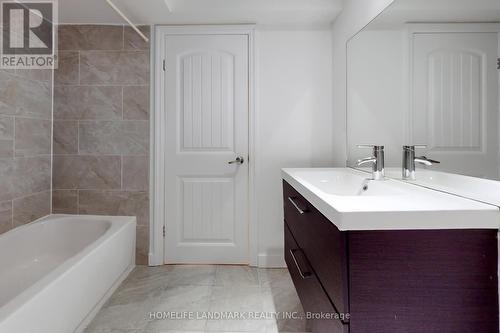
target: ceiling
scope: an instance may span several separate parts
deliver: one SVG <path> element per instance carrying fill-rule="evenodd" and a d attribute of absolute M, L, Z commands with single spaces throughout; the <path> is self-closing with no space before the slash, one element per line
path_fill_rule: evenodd
<path fill-rule="evenodd" d="M 343 0 L 113 0 L 114 4 L 121 10 L 136 24 L 201 24 L 254 23 L 268 25 L 294 25 L 327 24 L 333 21 L 342 9 Z M 105 0 L 59 0 L 59 22 L 69 24 L 120 24 L 124 23 L 123 19 L 112 10 Z"/>
<path fill-rule="evenodd" d="M 427 22 L 437 22 L 441 23 L 452 22 L 500 22 L 500 0 L 395 0 L 393 4 L 374 20 L 367 28 L 372 29 L 399 28 L 406 23 Z"/>

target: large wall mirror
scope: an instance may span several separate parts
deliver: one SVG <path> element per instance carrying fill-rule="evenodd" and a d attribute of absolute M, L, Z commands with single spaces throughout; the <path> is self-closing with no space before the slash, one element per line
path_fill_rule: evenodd
<path fill-rule="evenodd" d="M 419 170 L 423 179 L 426 171 L 430 170 L 494 180 L 500 180 L 500 107 L 499 101 L 500 81 L 500 0 L 395 0 L 393 4 L 348 42 L 347 49 L 347 138 L 348 166 L 356 167 L 356 161 L 370 155 L 369 150 L 357 148 L 359 144 L 385 145 L 386 174 L 390 177 L 401 178 L 402 154 L 403 146 L 422 145 L 416 149 L 416 154 L 441 163 L 426 166 L 417 162 L 416 177 L 418 182 Z"/>

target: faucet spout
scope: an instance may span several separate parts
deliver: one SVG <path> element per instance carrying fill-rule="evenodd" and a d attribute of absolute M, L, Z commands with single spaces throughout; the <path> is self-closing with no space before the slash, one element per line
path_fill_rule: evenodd
<path fill-rule="evenodd" d="M 403 146 L 402 172 L 402 180 L 416 180 L 415 171 L 415 164 L 417 163 L 422 164 L 427 166 L 431 166 L 435 164 L 439 164 L 441 162 L 434 160 L 430 159 L 424 156 L 415 157 L 415 150 L 418 148 L 427 148 L 423 145 L 416 145 L 412 146 Z"/>
<path fill-rule="evenodd" d="M 364 158 L 359 160 L 356 162 L 356 166 L 359 166 L 357 167 L 370 163 L 376 163 L 376 158 L 374 157 L 367 157 L 369 158 Z"/>
<path fill-rule="evenodd" d="M 435 164 L 439 164 L 441 162 L 434 160 L 430 159 L 425 156 L 419 156 L 421 157 L 417 157 L 414 159 L 416 163 L 425 164 L 423 165 L 430 166 Z"/>
<path fill-rule="evenodd" d="M 381 180 L 385 178 L 384 155 L 384 146 L 368 145 L 358 145 L 358 148 L 372 148 L 373 152 L 371 157 L 364 158 L 357 161 L 356 166 L 361 166 L 370 163 L 372 164 L 372 178 L 375 180 Z"/>

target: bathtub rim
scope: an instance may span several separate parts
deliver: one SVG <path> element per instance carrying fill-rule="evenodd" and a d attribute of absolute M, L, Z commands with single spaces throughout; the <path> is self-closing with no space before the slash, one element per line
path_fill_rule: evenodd
<path fill-rule="evenodd" d="M 85 257 L 99 250 L 107 240 L 111 239 L 124 229 L 132 225 L 135 231 L 137 224 L 137 220 L 135 216 L 118 216 L 96 215 L 58 214 L 51 214 L 31 222 L 8 231 L 0 236 L 0 242 L 5 235 L 21 231 L 36 223 L 41 223 L 45 220 L 70 218 L 75 219 L 82 219 L 105 220 L 111 223 L 111 226 L 98 238 L 86 246 L 75 255 L 70 257 L 65 260 L 58 266 L 33 284 L 24 290 L 0 308 L 0 323 L 16 312 L 22 309 L 25 304 L 31 299 L 42 293 L 48 287 L 64 277 L 67 273 L 71 271 L 73 267 Z"/>

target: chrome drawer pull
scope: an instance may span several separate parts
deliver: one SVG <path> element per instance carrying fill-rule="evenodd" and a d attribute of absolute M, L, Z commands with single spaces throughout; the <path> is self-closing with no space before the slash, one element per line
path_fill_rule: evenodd
<path fill-rule="evenodd" d="M 305 212 L 305 210 L 302 210 L 295 202 L 292 197 L 288 197 L 288 199 L 297 210 L 299 213 L 300 214 L 304 214 Z"/>
<path fill-rule="evenodd" d="M 300 267 L 296 258 L 294 254 L 295 251 L 301 251 L 297 249 L 294 249 L 296 250 L 290 249 L 290 251 L 289 251 L 296 266 L 299 273 L 303 280 L 311 277 L 312 275 L 313 274 L 309 271 L 303 272 Z"/>

